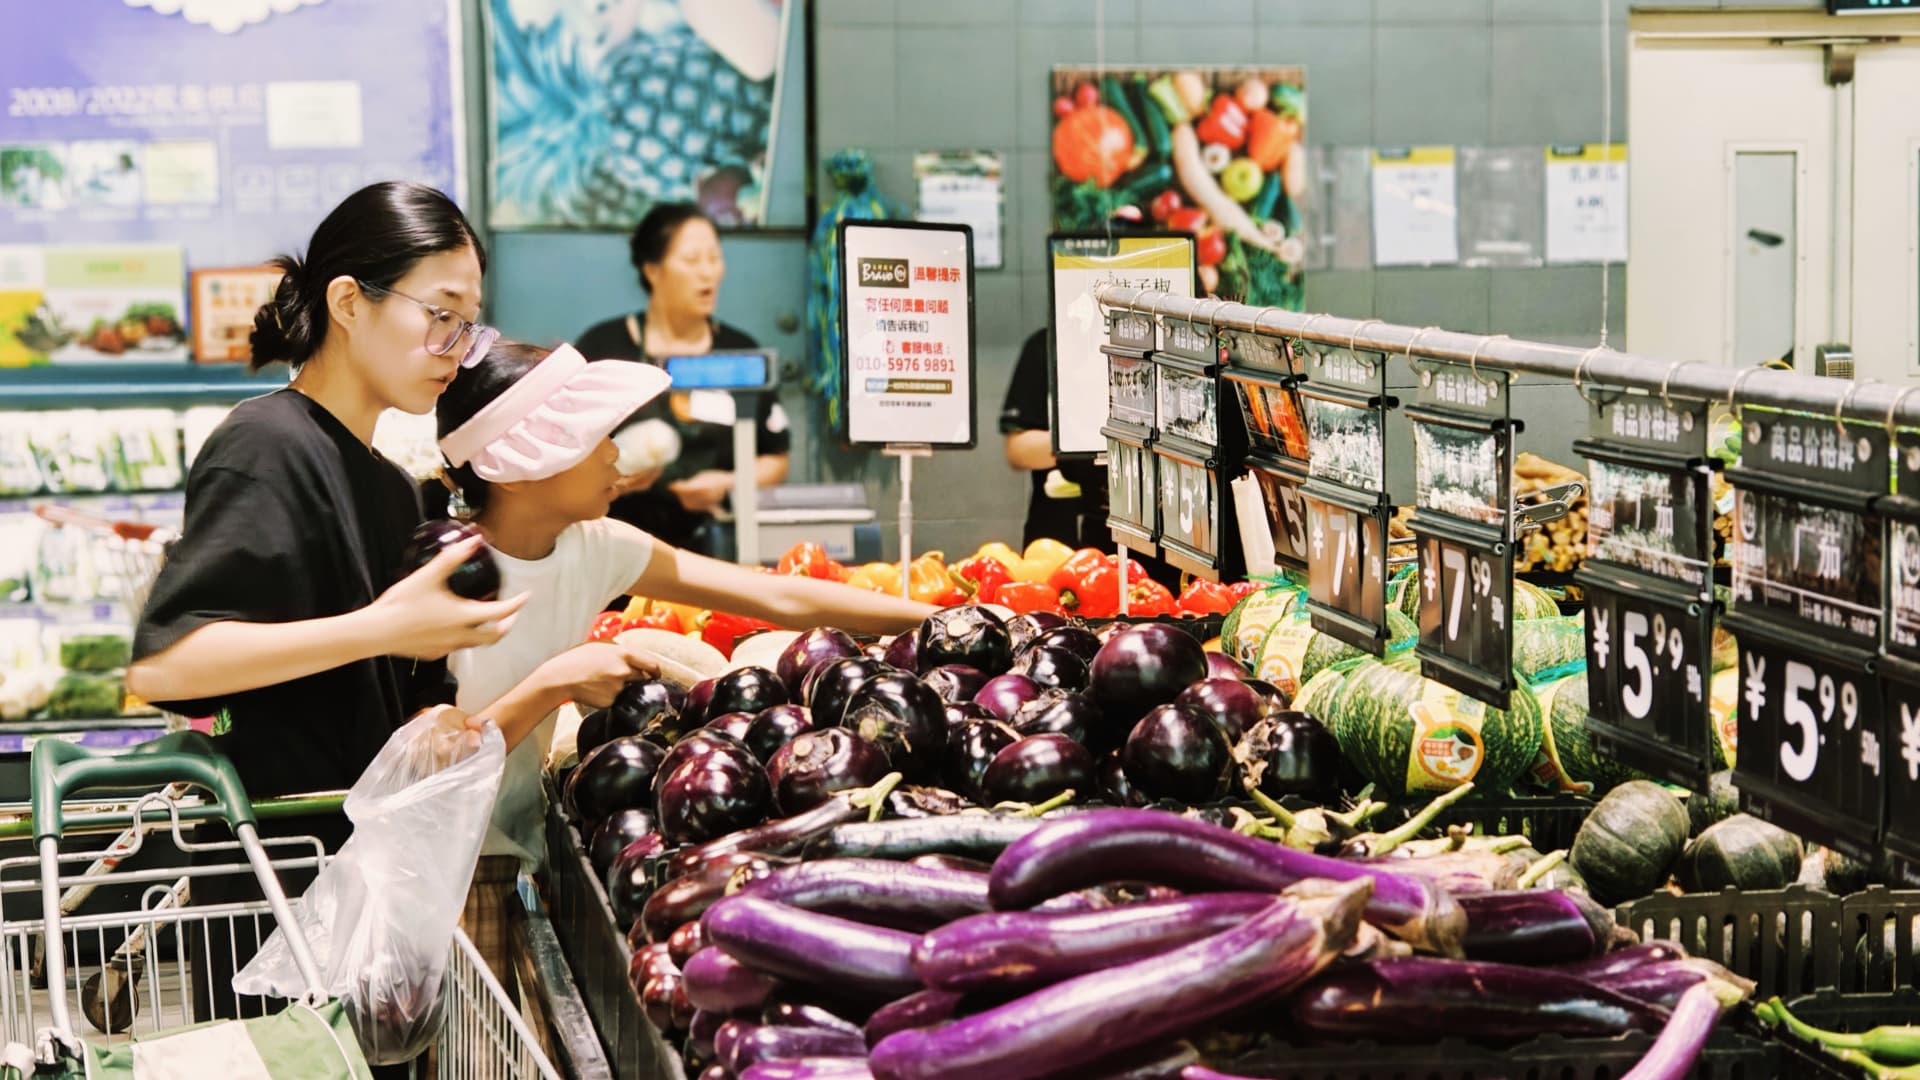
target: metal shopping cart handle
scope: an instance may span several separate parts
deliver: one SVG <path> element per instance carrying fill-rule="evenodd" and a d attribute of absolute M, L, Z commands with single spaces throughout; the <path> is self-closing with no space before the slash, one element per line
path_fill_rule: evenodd
<path fill-rule="evenodd" d="M 61 836 L 63 826 L 62 801 L 75 792 L 98 787 L 161 787 L 180 781 L 206 789 L 216 798 L 233 827 L 255 824 L 254 810 L 230 760 L 217 750 L 209 737 L 195 730 L 168 734 L 127 751 L 108 755 L 57 739 L 38 740 L 31 751 L 31 802 L 36 842 Z"/>

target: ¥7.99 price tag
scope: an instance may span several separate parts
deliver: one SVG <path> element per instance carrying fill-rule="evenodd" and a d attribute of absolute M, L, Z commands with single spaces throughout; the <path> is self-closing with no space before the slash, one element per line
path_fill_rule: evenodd
<path fill-rule="evenodd" d="M 1735 628 L 1740 638 L 1739 753 L 1735 779 L 1747 812 L 1856 858 L 1871 859 L 1879 839 L 1883 791 L 1883 716 L 1881 686 L 1871 672 L 1871 654 L 1758 634 L 1744 620 Z"/>

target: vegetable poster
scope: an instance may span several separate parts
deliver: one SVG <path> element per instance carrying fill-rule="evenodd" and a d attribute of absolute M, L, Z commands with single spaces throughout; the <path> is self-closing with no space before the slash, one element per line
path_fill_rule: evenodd
<path fill-rule="evenodd" d="M 491 199 L 488 222 L 495 227 L 631 228 L 655 202 L 695 201 L 722 226 L 759 225 L 765 217 L 766 183 L 772 160 L 776 94 L 797 4 L 781 0 L 633 0 L 613 5 L 597 0 L 488 0 Z"/>
<path fill-rule="evenodd" d="M 1051 197 L 1056 231 L 1100 230 L 1115 218 L 1196 235 L 1200 282 L 1205 293 L 1260 305 L 1298 309 L 1301 302 L 1307 180 L 1305 75 L 1301 68 L 1054 69 Z"/>

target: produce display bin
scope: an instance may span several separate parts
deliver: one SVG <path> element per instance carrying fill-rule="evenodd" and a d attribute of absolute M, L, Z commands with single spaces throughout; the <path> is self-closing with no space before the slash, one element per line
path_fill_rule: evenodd
<path fill-rule="evenodd" d="M 1658 894 L 1620 905 L 1617 922 L 1646 940 L 1675 940 L 1694 955 L 1705 957 L 1758 984 L 1757 997 L 1790 996 L 1838 985 L 1843 958 L 1840 897 L 1796 885 L 1783 890 L 1741 891 L 1731 888 L 1716 894 Z"/>
<path fill-rule="evenodd" d="M 1651 1034 L 1632 1033 L 1611 1038 L 1577 1039 L 1547 1036 L 1504 1049 L 1454 1039 L 1409 1046 L 1362 1044 L 1328 1046 L 1272 1046 L 1220 1067 L 1227 1073 L 1262 1080 L 1616 1080 L 1632 1069 L 1654 1042 Z M 1725 1023 L 1717 1029 L 1689 1075 L 1694 1080 L 1771 1080 L 1780 1076 L 1784 1050 L 1780 1044 Z"/>
<path fill-rule="evenodd" d="M 1574 836 L 1595 805 L 1592 800 L 1570 795 L 1549 796 L 1466 799 L 1442 810 L 1435 819 L 1433 832 L 1443 833 L 1451 826 L 1473 826 L 1474 834 L 1485 836 L 1527 836 L 1534 849 L 1543 853 L 1571 847 Z M 1403 823 L 1426 804 L 1424 800 L 1390 806 L 1368 824 L 1372 829 L 1386 830 Z"/>
<path fill-rule="evenodd" d="M 1796 1018 L 1812 1026 L 1832 1031 L 1859 1033 L 1878 1026 L 1911 1024 L 1920 1019 L 1920 991 L 1910 985 L 1888 993 L 1845 994 L 1830 988 L 1788 1000 L 1786 1005 Z M 1830 1055 L 1816 1044 L 1781 1028 L 1774 1035 L 1788 1051 L 1782 1076 L 1787 1080 L 1855 1080 L 1866 1075 L 1865 1071 Z"/>
<path fill-rule="evenodd" d="M 543 881 L 557 937 L 619 1080 L 686 1080 L 681 1060 L 645 1016 L 626 978 L 632 953 L 616 923 L 605 890 L 595 874 L 580 839 L 560 809 L 562 802 L 550 788 L 548 792 L 548 855 Z"/>

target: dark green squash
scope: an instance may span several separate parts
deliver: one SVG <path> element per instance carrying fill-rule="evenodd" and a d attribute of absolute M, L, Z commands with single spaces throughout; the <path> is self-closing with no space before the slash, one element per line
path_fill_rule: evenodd
<path fill-rule="evenodd" d="M 1691 825 L 1691 834 L 1697 836 L 1713 825 L 1739 813 L 1739 800 L 1730 769 L 1723 769 L 1711 774 L 1705 791 L 1691 793 L 1686 801 Z"/>
<path fill-rule="evenodd" d="M 1799 876 L 1802 855 L 1800 841 L 1790 833 L 1750 815 L 1739 814 L 1711 826 L 1687 846 L 1676 868 L 1676 880 L 1686 892 L 1717 892 L 1729 885 L 1744 890 L 1768 890 L 1784 888 Z"/>
<path fill-rule="evenodd" d="M 1680 799 L 1657 783 L 1637 779 L 1616 787 L 1596 805 L 1576 835 L 1569 858 L 1574 868 L 1587 882 L 1595 899 L 1609 906 L 1646 896 L 1665 884 L 1689 837 L 1689 816 Z"/>

